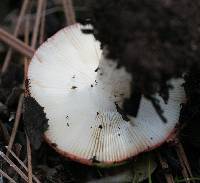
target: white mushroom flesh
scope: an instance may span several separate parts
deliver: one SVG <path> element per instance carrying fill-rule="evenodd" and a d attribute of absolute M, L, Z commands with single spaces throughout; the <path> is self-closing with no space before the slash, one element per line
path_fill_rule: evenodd
<path fill-rule="evenodd" d="M 87 161 L 96 160 L 104 164 L 108 163 L 119 162 L 152 148 L 165 141 L 173 131 L 179 119 L 179 115 L 181 107 L 180 104 L 184 102 L 185 98 L 184 90 L 182 86 L 183 80 L 179 79 L 171 81 L 174 87 L 170 92 L 169 102 L 166 105 L 161 97 L 157 96 L 164 111 L 164 115 L 167 120 L 167 124 L 163 122 L 152 105 L 152 103 L 143 97 L 140 104 L 138 114 L 136 118 L 129 116 L 130 121 L 125 121 L 117 110 L 116 104 L 122 107 L 124 99 L 130 97 L 132 76 L 122 67 L 117 69 L 116 63 L 104 58 L 99 43 L 92 34 L 85 34 L 80 30 L 83 28 L 80 24 L 76 24 L 61 30 L 43 44 L 40 47 L 36 52 L 30 64 L 28 72 L 28 78 L 30 83 L 29 88 L 32 97 L 43 107 L 48 121 L 49 127 L 45 134 L 46 138 L 51 142 L 56 144 L 58 149 L 74 156 L 78 159 Z"/>

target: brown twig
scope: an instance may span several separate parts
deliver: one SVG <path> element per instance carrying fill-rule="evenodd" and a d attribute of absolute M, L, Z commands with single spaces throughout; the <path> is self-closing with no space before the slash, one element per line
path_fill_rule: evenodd
<path fill-rule="evenodd" d="M 157 156 L 163 170 L 169 169 L 167 168 L 169 167 L 167 163 L 162 157 L 159 152 L 158 154 L 157 152 Z M 168 173 L 165 173 L 165 178 L 167 182 L 168 183 L 174 183 L 174 180 L 172 175 Z"/>
<path fill-rule="evenodd" d="M 67 21 L 67 25 L 71 25 L 76 23 L 75 11 L 74 10 L 73 4 L 71 0 L 62 0 L 63 5 L 64 9 L 65 16 Z"/>
<path fill-rule="evenodd" d="M 20 27 L 22 23 L 23 18 L 27 9 L 29 2 L 29 0 L 24 0 L 22 7 L 20 11 L 20 14 L 17 21 L 15 29 L 13 34 L 15 38 L 16 36 L 17 38 L 19 31 Z M 6 55 L 5 59 L 3 63 L 2 69 L 2 73 L 4 73 L 7 69 L 9 65 L 12 53 L 12 48 L 9 48 L 9 49 Z"/>
<path fill-rule="evenodd" d="M 34 27 L 32 39 L 31 44 L 31 48 L 33 48 L 33 50 L 36 46 L 37 40 L 39 29 L 40 22 L 41 20 L 42 10 L 44 2 L 44 0 L 38 0 L 37 9 L 36 18 Z"/>
<path fill-rule="evenodd" d="M 182 168 L 182 173 L 184 177 L 186 182 L 189 183 L 190 183 L 190 180 L 187 178 L 192 177 L 193 177 L 191 169 L 186 155 L 183 147 L 180 141 L 179 140 L 175 147 L 175 149 L 179 158 Z"/>
<path fill-rule="evenodd" d="M 14 49 L 18 51 L 22 54 L 30 58 L 32 57 L 34 53 L 34 49 L 30 48 L 29 46 L 13 36 L 11 34 L 0 28 L 0 40 L 4 42 L 10 46 Z"/>
<path fill-rule="evenodd" d="M 11 182 L 12 183 L 16 183 L 16 181 L 9 176 L 9 175 L 4 172 L 2 172 L 4 171 L 0 169 L 0 175 L 1 175 Z"/>
<path fill-rule="evenodd" d="M 22 93 L 21 96 L 20 96 L 18 104 L 16 113 L 15 120 L 11 135 L 10 140 L 8 146 L 8 150 L 10 150 L 12 149 L 13 144 L 17 131 L 19 124 L 22 111 L 23 100 L 24 96 Z M 6 155 L 8 156 L 9 155 L 9 151 L 7 151 Z"/>
<path fill-rule="evenodd" d="M 31 148 L 29 139 L 26 133 L 27 150 L 28 164 L 28 182 L 31 183 L 32 183 L 32 179 L 33 175 L 32 174 L 32 170 L 31 155 Z"/>
<path fill-rule="evenodd" d="M 14 169 L 27 183 L 28 181 L 28 179 L 26 175 L 12 162 L 4 153 L 0 151 L 0 156 Z"/>
<path fill-rule="evenodd" d="M 9 152 L 17 161 L 28 173 L 28 168 L 26 166 L 17 156 L 12 150 L 9 150 Z M 41 183 L 35 175 L 33 175 L 33 180 L 37 183 Z M 7 149 L 7 146 L 6 147 Z"/>
<path fill-rule="evenodd" d="M 30 16 L 28 16 L 25 23 L 25 33 L 24 37 L 25 39 L 24 40 L 26 44 L 29 44 L 29 39 L 30 27 L 30 23 L 29 19 L 30 21 Z M 24 57 L 24 81 L 25 81 L 27 77 L 27 72 L 29 63 L 29 59 L 26 57 Z M 22 82 L 24 83 L 23 86 L 24 90 L 25 88 L 25 83 L 26 82 Z M 26 92 L 25 95 L 26 97 Z"/>
<path fill-rule="evenodd" d="M 45 13 L 46 15 L 46 7 L 47 3 L 46 0 L 44 0 L 43 9 L 42 15 L 43 13 L 42 17 L 40 29 L 40 33 L 39 44 L 42 44 L 44 41 L 45 25 L 45 21 L 46 17 Z"/>
<path fill-rule="evenodd" d="M 31 183 L 33 182 L 32 166 L 31 150 L 29 138 L 28 137 L 26 133 L 27 150 L 28 168 L 29 169 L 26 169 L 28 173 L 28 182 Z M 24 40 L 26 44 L 29 44 L 29 33 L 30 29 L 29 18 L 26 20 L 25 31 L 25 40 Z M 27 58 L 25 56 L 24 60 L 25 58 L 24 67 L 24 78 L 25 76 L 24 82 L 25 80 L 27 75 L 27 71 L 29 62 Z M 25 81 L 24 83 L 24 88 L 25 86 Z"/>

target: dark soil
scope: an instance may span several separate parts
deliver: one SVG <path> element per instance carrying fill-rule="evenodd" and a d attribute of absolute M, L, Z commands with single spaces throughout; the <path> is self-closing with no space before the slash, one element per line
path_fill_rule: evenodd
<path fill-rule="evenodd" d="M 43 135 L 46 130 L 47 130 L 48 126 L 48 119 L 46 119 L 46 115 L 44 112 L 44 108 L 39 105 L 37 101 L 33 98 L 29 96 L 26 96 L 24 100 L 24 108 L 25 108 L 23 116 L 24 116 L 24 127 L 31 142 L 32 146 L 34 149 L 38 149 L 41 145 L 41 143 L 43 140 Z"/>
<path fill-rule="evenodd" d="M 119 67 L 124 66 L 133 76 L 133 87 L 132 92 L 138 90 L 147 97 L 151 101 L 161 118 L 165 121 L 165 119 L 160 108 L 158 101 L 156 101 L 152 94 L 159 93 L 167 103 L 169 90 L 171 86 L 168 84 L 169 79 L 180 77 L 184 74 L 188 72 L 192 73 L 192 68 L 200 65 L 199 59 L 200 47 L 199 41 L 200 37 L 199 31 L 200 17 L 200 0 L 182 0 L 178 1 L 170 0 L 139 0 L 123 0 L 109 1 L 105 0 L 99 1 L 97 0 L 90 3 L 90 10 L 92 15 L 91 22 L 94 27 L 94 34 L 97 39 L 101 41 L 102 45 L 107 51 L 107 58 L 115 59 Z M 129 105 L 125 106 L 128 112 L 132 109 L 130 103 L 134 103 L 135 98 L 133 94 L 130 99 Z"/>
<path fill-rule="evenodd" d="M 100 1 L 93 1 L 93 9 L 86 12 L 82 11 L 77 13 L 77 19 L 82 20 L 89 16 L 93 15 L 93 24 L 95 28 L 95 34 L 109 50 L 109 57 L 118 59 L 119 66 L 124 64 L 129 72 L 136 74 L 135 81 L 132 83 L 137 83 L 132 90 L 131 100 L 127 100 L 124 105 L 124 109 L 120 109 L 125 118 L 124 110 L 133 116 L 137 115 L 137 111 L 141 95 L 144 94 L 151 99 L 159 113 L 162 113 L 156 103 L 151 94 L 157 91 L 167 100 L 168 86 L 165 82 L 170 78 L 180 76 L 184 71 L 188 71 L 185 77 L 186 82 L 184 86 L 187 94 L 187 102 L 182 108 L 180 120 L 184 127 L 180 134 L 180 138 L 184 146 L 194 177 L 200 177 L 200 135 L 199 131 L 200 103 L 200 97 L 199 46 L 199 29 L 200 13 L 199 9 L 200 3 L 198 0 L 182 0 L 178 1 L 166 0 L 155 0 L 151 1 L 145 0 L 135 1 L 137 0 L 125 1 L 121 0 L 113 1 L 104 0 Z M 130 169 L 135 159 L 124 165 L 105 169 L 87 166 L 71 161 L 62 157 L 44 142 L 43 143 L 42 134 L 48 127 L 48 121 L 45 116 L 43 109 L 33 98 L 27 97 L 24 102 L 24 106 L 26 110 L 20 121 L 13 148 L 14 152 L 19 156 L 22 161 L 27 161 L 26 143 L 25 130 L 27 132 L 32 144 L 32 157 L 33 173 L 44 183 L 88 182 L 94 180 L 99 180 L 109 175 L 116 175 L 126 169 Z M 23 65 L 19 62 L 20 57 L 17 53 L 12 60 L 12 63 L 5 74 L 1 75 L 0 80 L 0 150 L 6 152 L 4 146 L 8 145 L 8 141 L 7 134 L 11 134 L 14 122 L 17 105 L 22 90 L 23 74 Z M 173 144 L 165 144 L 152 153 L 156 155 L 158 151 L 167 162 L 170 167 L 162 169 L 157 157 L 158 166 L 151 178 L 153 183 L 166 183 L 164 173 L 170 173 L 179 179 L 183 179 L 181 172 L 182 168 L 179 161 Z M 54 14 L 47 15 L 46 30 L 46 37 L 50 36 L 65 25 L 64 15 L 61 11 Z M 0 17 L 1 24 L 3 24 L 3 17 L 14 9 L 19 9 L 21 5 L 21 1 L 16 2 L 6 1 L 1 1 L 1 7 L 7 7 Z M 0 167 L 18 182 L 24 182 L 0 157 Z M 5 49 L 0 53 L 1 65 L 7 50 Z M 48 1 L 48 8 L 52 8 L 54 5 L 53 1 Z M 32 9 L 32 14 L 36 11 Z"/>

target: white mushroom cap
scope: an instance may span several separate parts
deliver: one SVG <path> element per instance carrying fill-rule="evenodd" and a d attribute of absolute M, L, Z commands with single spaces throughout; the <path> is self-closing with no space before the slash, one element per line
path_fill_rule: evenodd
<path fill-rule="evenodd" d="M 43 107 L 48 120 L 49 128 L 45 133 L 45 137 L 50 144 L 57 144 L 53 147 L 62 154 L 75 160 L 88 164 L 99 162 L 104 165 L 123 161 L 144 151 L 150 150 L 164 142 L 174 130 L 179 118 L 180 104 L 184 102 L 185 98 L 184 90 L 182 86 L 183 80 L 179 79 L 171 81 L 174 87 L 170 92 L 168 104 L 165 104 L 159 96 L 161 106 L 164 111 L 164 115 L 168 123 L 164 123 L 158 115 L 151 103 L 143 97 L 140 104 L 138 114 L 136 118 L 129 116 L 129 121 L 124 120 L 122 116 L 118 111 L 116 105 L 122 107 L 124 99 L 130 97 L 131 81 L 131 75 L 123 68 L 117 68 L 116 63 L 104 58 L 101 51 L 99 42 L 96 41 L 93 35 L 82 33 L 81 29 L 84 27 L 79 24 L 75 24 L 61 30 L 56 34 L 45 42 L 36 52 L 30 64 L 28 72 L 28 78 L 30 82 L 29 90 L 33 98 Z"/>

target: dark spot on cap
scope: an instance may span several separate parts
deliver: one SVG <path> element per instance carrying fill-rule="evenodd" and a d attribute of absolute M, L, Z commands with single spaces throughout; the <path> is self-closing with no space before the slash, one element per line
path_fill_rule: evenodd
<path fill-rule="evenodd" d="M 102 129 L 103 128 L 102 125 L 98 125 L 100 126 L 98 128 Z"/>
<path fill-rule="evenodd" d="M 150 137 L 151 140 L 153 140 L 153 137 Z"/>
<path fill-rule="evenodd" d="M 76 86 L 72 86 L 71 90 L 72 89 L 76 89 L 77 87 Z"/>
<path fill-rule="evenodd" d="M 99 68 L 98 66 L 95 70 L 96 73 L 99 69 Z"/>
<path fill-rule="evenodd" d="M 51 143 L 51 146 L 56 147 L 57 147 L 57 144 L 55 143 Z"/>
<path fill-rule="evenodd" d="M 92 83 L 91 86 L 92 87 L 93 87 Z"/>
<path fill-rule="evenodd" d="M 73 78 L 74 80 L 75 76 L 74 74 L 72 78 Z"/>
<path fill-rule="evenodd" d="M 68 128 L 69 127 L 69 123 L 67 123 Z"/>
<path fill-rule="evenodd" d="M 91 158 L 93 164 L 94 163 L 99 163 L 101 162 L 97 160 L 96 157 L 97 156 L 93 156 L 92 160 Z"/>
<path fill-rule="evenodd" d="M 100 73 L 101 77 L 103 74 L 104 73 Z"/>
<path fill-rule="evenodd" d="M 92 127 L 93 126 L 89 127 L 92 128 Z"/>

